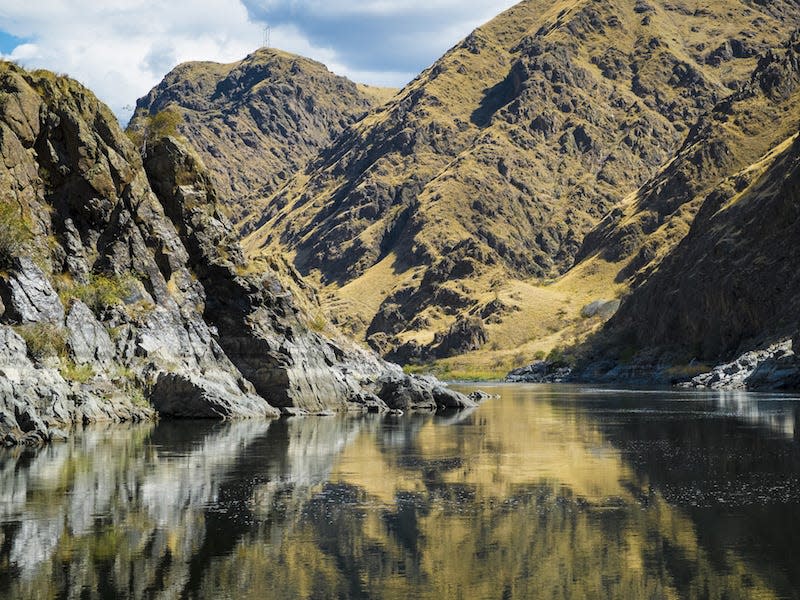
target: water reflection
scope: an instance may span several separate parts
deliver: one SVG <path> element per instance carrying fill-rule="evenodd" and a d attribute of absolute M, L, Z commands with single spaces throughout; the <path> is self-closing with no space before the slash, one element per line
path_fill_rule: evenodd
<path fill-rule="evenodd" d="M 761 598 L 798 597 L 800 575 L 793 556 L 800 543 L 800 445 L 797 440 L 798 402 L 784 397 L 741 394 L 649 393 L 555 387 L 501 386 L 502 397 L 473 412 L 441 416 L 340 417 L 233 423 L 170 423 L 132 428 L 92 429 L 71 441 L 37 452 L 26 449 L 0 453 L 0 597 L 274 598 Z"/>

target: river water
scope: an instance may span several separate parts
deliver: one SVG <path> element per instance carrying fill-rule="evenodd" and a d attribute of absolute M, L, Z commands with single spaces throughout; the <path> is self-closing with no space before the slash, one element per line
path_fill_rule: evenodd
<path fill-rule="evenodd" d="M 738 393 L 644 392 L 565 386 L 504 385 L 482 388 L 501 395 L 471 412 L 434 416 L 346 416 L 290 419 L 273 422 L 182 423 L 88 429 L 70 441 L 41 450 L 0 451 L 0 598 L 494 598 L 800 598 L 800 397 Z"/>

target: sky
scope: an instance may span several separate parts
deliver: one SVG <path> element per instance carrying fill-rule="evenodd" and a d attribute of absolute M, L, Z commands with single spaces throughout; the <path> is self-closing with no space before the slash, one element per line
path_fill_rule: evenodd
<path fill-rule="evenodd" d="M 316 59 L 336 73 L 366 84 L 401 87 L 476 27 L 517 2 L 515 0 L 103 0 L 4 0 L 0 1 L 0 56 L 30 68 L 44 68 L 70 75 L 94 91 L 126 123 L 138 98 L 144 95 L 177 64 L 194 59 L 233 63 L 264 44 L 266 25 L 270 27 L 270 46 Z"/>

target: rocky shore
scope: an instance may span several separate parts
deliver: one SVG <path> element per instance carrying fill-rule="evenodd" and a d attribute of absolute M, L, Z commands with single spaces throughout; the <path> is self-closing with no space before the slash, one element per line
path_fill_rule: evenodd
<path fill-rule="evenodd" d="M 549 361 L 537 361 L 525 367 L 514 370 L 507 375 L 506 381 L 520 383 L 577 383 L 620 384 L 636 386 L 656 385 L 661 386 L 673 385 L 685 389 L 776 391 L 800 390 L 800 358 L 796 352 L 800 347 L 800 337 L 793 340 L 785 340 L 761 349 L 746 352 L 730 362 L 718 365 L 703 373 L 690 377 L 684 374 L 696 366 L 677 366 L 667 362 L 634 362 L 626 364 L 600 360 L 575 366 Z"/>
<path fill-rule="evenodd" d="M 697 376 L 688 381 L 678 385 L 683 388 L 714 389 L 773 390 L 800 390 L 800 359 L 796 354 L 797 347 L 790 339 L 764 349 L 745 353 L 733 361 L 717 366 L 709 372 Z"/>
<path fill-rule="evenodd" d="M 78 82 L 43 71 L 29 73 L 7 62 L 0 64 L 0 360 L 0 439 L 5 445 L 47 442 L 67 435 L 77 425 L 103 421 L 136 421 L 157 418 L 273 418 L 285 414 L 311 414 L 326 411 L 389 411 L 457 409 L 474 406 L 476 402 L 432 379 L 413 377 L 340 336 L 334 329 L 310 314 L 314 297 L 300 297 L 297 275 L 277 262 L 247 263 L 216 190 L 200 159 L 174 138 L 151 140 L 139 148 L 121 131 L 112 113 Z"/>

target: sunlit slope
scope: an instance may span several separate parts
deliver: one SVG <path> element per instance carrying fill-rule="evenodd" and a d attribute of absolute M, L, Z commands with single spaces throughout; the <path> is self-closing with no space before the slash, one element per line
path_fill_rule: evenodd
<path fill-rule="evenodd" d="M 757 64 L 759 52 L 783 44 L 800 17 L 788 1 L 764 6 L 746 2 L 634 2 L 618 0 L 557 2 L 526 0 L 474 32 L 381 108 L 349 128 L 313 165 L 263 202 L 268 207 L 245 242 L 252 256 L 272 247 L 290 251 L 299 270 L 325 286 L 328 311 L 378 350 L 403 361 L 425 361 L 496 344 L 508 348 L 505 338 L 492 333 L 494 322 L 512 319 L 513 305 L 486 301 L 499 287 L 534 286 L 569 269 L 588 231 L 670 160 L 700 116 L 744 84 Z M 614 273 L 605 291 L 593 299 L 614 299 Z M 553 313 L 564 309 L 572 320 L 581 309 L 559 306 Z"/>
<path fill-rule="evenodd" d="M 396 91 L 360 85 L 332 73 L 318 62 L 272 48 L 262 48 L 236 63 L 190 62 L 177 66 L 146 96 L 139 100 L 130 127 L 134 130 L 141 128 L 147 117 L 165 109 L 177 111 L 182 118 L 177 130 L 200 156 L 213 175 L 217 188 L 236 222 L 259 210 L 258 204 L 248 199 L 255 190 L 275 190 L 301 169 L 351 123 L 374 106 L 381 104 Z"/>

